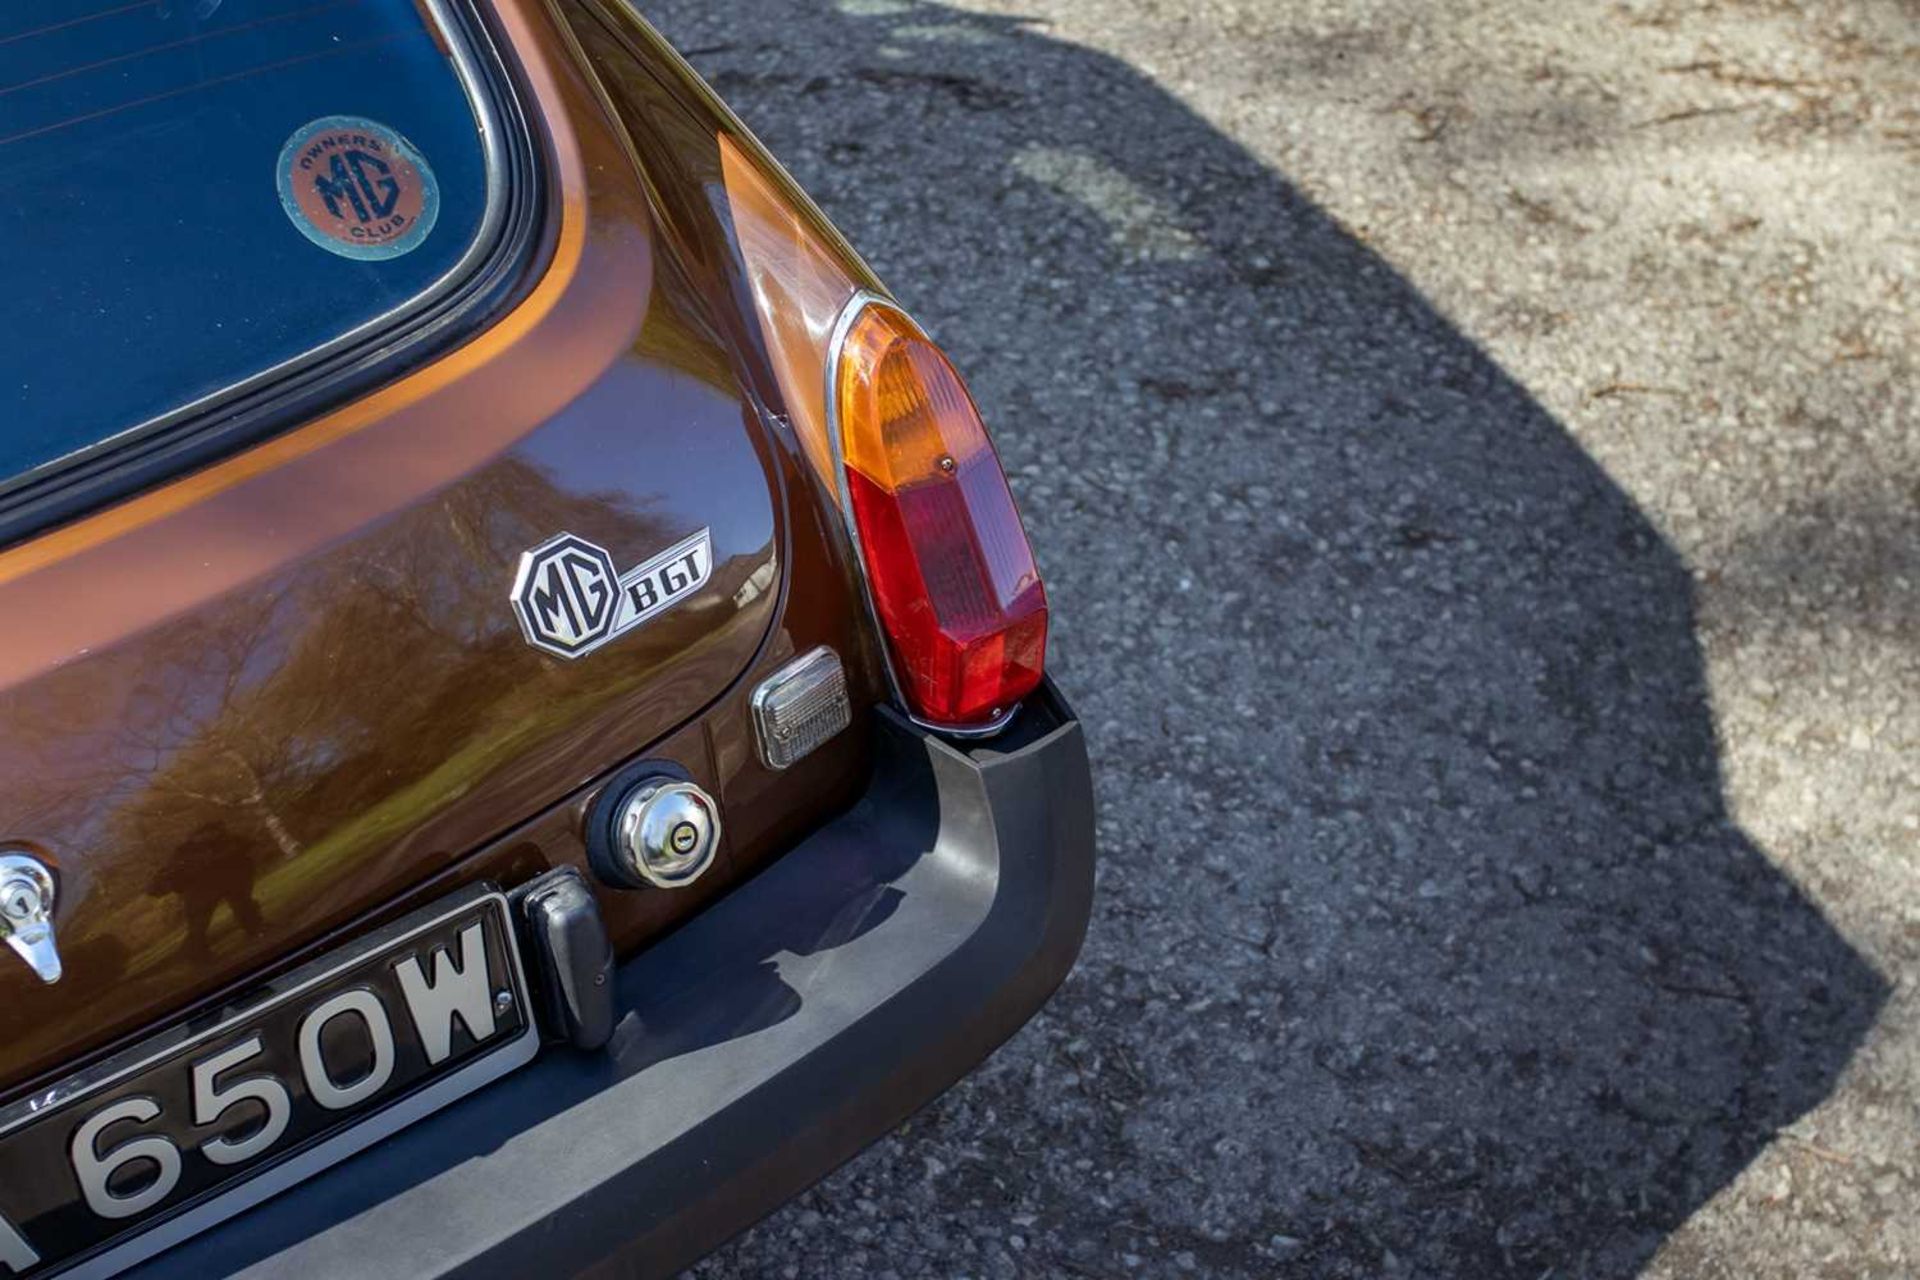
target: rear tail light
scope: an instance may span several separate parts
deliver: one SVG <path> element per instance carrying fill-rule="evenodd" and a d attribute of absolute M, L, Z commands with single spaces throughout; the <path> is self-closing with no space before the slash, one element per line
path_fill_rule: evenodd
<path fill-rule="evenodd" d="M 1042 678 L 1047 624 L 1047 598 L 1001 466 L 976 407 L 952 364 L 906 315 L 886 303 L 864 298 L 853 303 L 834 352 L 833 425 L 844 471 L 845 495 L 863 559 L 870 598 L 885 636 L 897 689 L 915 717 L 935 727 L 964 731 L 996 728 Z"/>

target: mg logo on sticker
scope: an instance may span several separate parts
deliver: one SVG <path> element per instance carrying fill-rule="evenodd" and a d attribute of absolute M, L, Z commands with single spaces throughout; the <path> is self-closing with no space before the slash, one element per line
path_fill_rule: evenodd
<path fill-rule="evenodd" d="M 330 159 L 328 172 L 314 178 L 315 191 L 333 217 L 343 218 L 348 207 L 360 223 L 364 224 L 392 213 L 402 194 L 399 182 L 392 175 L 392 167 L 378 156 L 351 148 L 342 153 L 335 153 Z"/>
<path fill-rule="evenodd" d="M 290 136 L 280 153 L 276 182 L 283 209 L 297 231 L 318 247 L 349 258 L 383 261 L 409 252 L 422 242 L 438 219 L 439 187 L 427 159 L 396 131 L 379 122 L 359 117 L 327 116 L 310 122 Z"/>
<path fill-rule="evenodd" d="M 578 658 L 676 606 L 695 593 L 712 575 L 711 531 L 704 528 L 633 569 L 619 574 L 609 551 L 575 534 L 561 533 L 521 555 L 511 594 L 511 603 L 529 645 L 561 658 Z"/>

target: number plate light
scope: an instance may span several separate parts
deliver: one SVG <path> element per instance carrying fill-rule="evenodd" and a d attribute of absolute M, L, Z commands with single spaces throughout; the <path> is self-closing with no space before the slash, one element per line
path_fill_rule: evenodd
<path fill-rule="evenodd" d="M 772 770 L 786 769 L 847 727 L 852 718 L 844 669 L 838 655 L 824 645 L 788 663 L 755 689 L 751 702 L 761 759 Z"/>

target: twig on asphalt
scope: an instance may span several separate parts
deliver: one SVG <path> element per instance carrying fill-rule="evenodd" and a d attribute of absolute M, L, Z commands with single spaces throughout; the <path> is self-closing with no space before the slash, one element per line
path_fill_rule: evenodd
<path fill-rule="evenodd" d="M 1776 1135 L 1813 1155 L 1832 1163 L 1850 1167 L 1854 1162 L 1851 1156 L 1825 1147 L 1787 1131 L 1781 1131 Z"/>
<path fill-rule="evenodd" d="M 1741 113 L 1751 109 L 1752 104 L 1726 106 L 1691 108 L 1671 113 L 1640 122 L 1630 127 L 1637 129 L 1656 127 L 1698 118 Z"/>
<path fill-rule="evenodd" d="M 1587 397 L 1589 402 L 1627 394 L 1647 394 L 1683 397 L 1688 393 L 1682 388 L 1617 381 L 1605 384 L 1591 391 Z"/>

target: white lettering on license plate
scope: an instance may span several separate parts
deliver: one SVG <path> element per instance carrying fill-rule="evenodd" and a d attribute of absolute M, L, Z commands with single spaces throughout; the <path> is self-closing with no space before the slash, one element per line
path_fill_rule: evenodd
<path fill-rule="evenodd" d="M 276 998 L 203 1050 L 120 1075 L 139 1079 L 141 1091 L 88 1111 L 72 1128 L 66 1154 L 81 1198 L 94 1215 L 111 1223 L 134 1218 L 166 1205 L 196 1161 L 232 1169 L 274 1154 L 302 1107 L 338 1113 L 377 1105 L 396 1079 L 396 1025 L 410 1029 L 415 1081 L 456 1056 L 456 1030 L 465 1031 L 464 1054 L 475 1058 L 501 1034 L 505 1017 L 523 1034 L 533 1033 L 520 1004 L 518 973 L 491 972 L 487 928 L 475 917 L 436 945 L 394 945 L 363 954 L 333 972 L 345 974 L 374 956 L 384 956 L 385 983 L 371 980 L 328 993 L 303 1007 Z M 0 1212 L 0 1269 L 18 1275 L 43 1264 L 42 1253 L 18 1225 Z M 173 1093 L 159 1073 L 180 1070 L 187 1074 L 185 1114 L 170 1113 L 156 1093 Z M 348 1061 L 329 1060 L 329 1046 L 345 1043 L 353 1050 Z M 269 1066 L 275 1060 L 296 1064 L 284 1079 Z M 513 967 L 510 935 L 495 946 Z M 188 1188 L 188 1195 L 204 1191 L 210 1171 Z M 54 1260 L 72 1256 L 71 1248 L 54 1248 Z M 278 1038 L 261 1029 L 275 1022 L 278 1014 Z"/>

